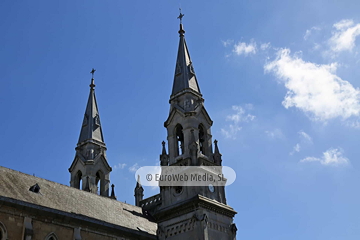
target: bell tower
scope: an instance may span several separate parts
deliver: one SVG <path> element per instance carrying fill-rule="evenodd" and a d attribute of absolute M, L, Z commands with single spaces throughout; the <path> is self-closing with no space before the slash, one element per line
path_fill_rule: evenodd
<path fill-rule="evenodd" d="M 77 147 L 75 148 L 76 152 L 74 160 L 69 169 L 71 177 L 70 180 L 70 186 L 104 196 L 108 197 L 109 195 L 110 173 L 112 170 L 107 161 L 106 154 L 106 147 L 103 136 L 101 123 L 95 95 L 94 74 L 96 70 L 93 68 L 91 72 L 92 76 L 90 87 L 90 92 L 83 120 Z"/>
<path fill-rule="evenodd" d="M 180 13 L 179 43 L 172 92 L 170 98 L 170 112 L 164 126 L 167 130 L 168 154 L 166 151 L 165 142 L 163 142 L 162 154 L 160 156 L 160 166 L 211 166 L 222 167 L 222 156 L 219 151 L 217 141 L 212 142 L 211 128 L 213 123 L 204 105 L 204 101 L 185 39 L 185 32 L 181 20 L 184 15 Z M 224 186 L 214 186 L 210 184 L 206 186 L 160 186 L 160 192 L 161 204 L 152 212 L 148 210 L 156 220 L 158 224 L 158 238 L 171 240 L 190 239 L 232 240 L 236 239 L 236 227 L 232 220 L 236 212 L 231 207 L 227 205 Z"/>

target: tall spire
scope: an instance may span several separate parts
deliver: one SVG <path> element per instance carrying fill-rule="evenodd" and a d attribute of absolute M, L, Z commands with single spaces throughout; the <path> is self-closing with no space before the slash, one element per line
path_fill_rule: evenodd
<path fill-rule="evenodd" d="M 82 126 L 81 129 L 78 144 L 79 145 L 83 144 L 84 142 L 93 141 L 104 144 L 104 141 L 102 131 L 98 109 L 96 101 L 95 93 L 94 74 L 96 70 L 94 69 L 93 68 L 91 72 L 92 76 L 90 87 L 90 92 L 86 108 Z"/>
<path fill-rule="evenodd" d="M 172 92 L 171 96 L 175 96 L 176 94 L 185 90 L 191 90 L 201 95 L 199 86 L 197 80 L 192 62 L 190 56 L 185 39 L 185 31 L 183 28 L 182 19 L 184 15 L 180 12 L 179 18 L 180 20 L 180 28 L 179 32 L 180 38 L 177 57 L 175 72 Z"/>
<path fill-rule="evenodd" d="M 75 157 L 69 169 L 70 175 L 70 186 L 92 192 L 93 193 L 98 193 L 102 196 L 109 197 L 110 177 L 110 173 L 112 170 L 107 161 L 106 152 L 106 146 L 104 142 L 100 119 L 95 94 L 94 74 L 96 70 L 93 68 L 91 72 L 92 76 L 90 86 L 90 92 L 81 129 L 79 139 L 77 144 Z M 115 198 L 113 194 L 112 198 Z"/>

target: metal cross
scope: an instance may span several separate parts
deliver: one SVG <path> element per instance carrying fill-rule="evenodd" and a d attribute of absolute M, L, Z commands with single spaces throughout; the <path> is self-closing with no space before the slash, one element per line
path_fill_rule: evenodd
<path fill-rule="evenodd" d="M 92 78 L 94 78 L 94 74 L 96 70 L 93 68 L 92 67 L 92 71 L 90 73 L 92 74 Z"/>
<path fill-rule="evenodd" d="M 180 24 L 182 24 L 182 19 L 184 15 L 184 14 L 181 13 L 181 8 L 179 8 L 180 13 L 178 17 L 176 18 L 180 19 Z"/>

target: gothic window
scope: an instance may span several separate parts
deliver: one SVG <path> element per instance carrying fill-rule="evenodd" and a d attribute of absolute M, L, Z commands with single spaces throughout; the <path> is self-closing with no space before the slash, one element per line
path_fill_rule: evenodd
<path fill-rule="evenodd" d="M 57 240 L 58 239 L 54 233 L 50 233 L 45 239 L 46 240 Z"/>
<path fill-rule="evenodd" d="M 0 222 L 0 240 L 7 240 L 7 232 L 4 224 Z"/>
<path fill-rule="evenodd" d="M 82 172 L 79 170 L 76 174 L 74 181 L 74 187 L 78 189 L 81 189 L 82 185 Z"/>
<path fill-rule="evenodd" d="M 200 152 L 205 155 L 205 133 L 204 129 L 202 125 L 199 125 L 199 140 Z"/>
<path fill-rule="evenodd" d="M 176 141 L 176 156 L 182 155 L 184 152 L 184 140 L 183 129 L 181 125 L 179 124 L 175 127 Z"/>

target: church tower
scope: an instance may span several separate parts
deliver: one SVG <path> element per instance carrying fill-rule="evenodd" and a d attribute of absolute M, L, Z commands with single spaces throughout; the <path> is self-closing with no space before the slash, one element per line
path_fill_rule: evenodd
<path fill-rule="evenodd" d="M 81 129 L 79 139 L 77 144 L 75 158 L 69 169 L 71 177 L 70 182 L 70 186 L 104 196 L 109 197 L 109 183 L 110 173 L 112 170 L 107 161 L 106 154 L 106 147 L 103 136 L 99 113 L 96 100 L 94 78 L 95 69 L 91 69 L 92 77 L 90 87 L 90 92 Z"/>
<path fill-rule="evenodd" d="M 211 131 L 213 122 L 205 108 L 203 99 L 193 65 L 185 39 L 185 33 L 181 19 L 184 15 L 180 13 L 179 43 L 172 92 L 170 98 L 170 113 L 164 125 L 167 130 L 168 154 L 164 142 L 160 161 L 161 166 L 214 166 L 221 167 L 222 161 L 216 139 L 214 143 L 214 152 Z M 160 194 L 161 204 L 152 212 L 148 211 L 158 224 L 158 236 L 161 240 L 165 239 L 174 240 L 183 239 L 236 240 L 236 227 L 232 220 L 236 212 L 226 202 L 224 186 L 215 186 L 211 185 L 205 186 L 160 186 Z"/>

